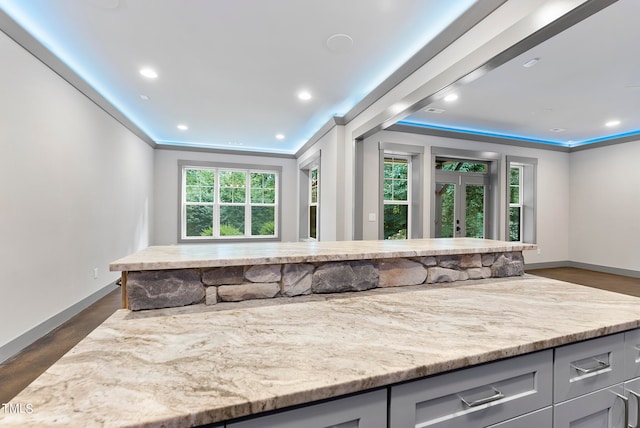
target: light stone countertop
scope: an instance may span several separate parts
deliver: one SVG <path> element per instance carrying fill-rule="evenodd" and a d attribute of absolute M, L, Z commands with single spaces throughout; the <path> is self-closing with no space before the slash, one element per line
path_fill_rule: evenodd
<path fill-rule="evenodd" d="M 469 281 L 446 286 L 417 286 L 338 295 L 311 296 L 236 304 L 201 305 L 135 313 L 120 309 L 10 402 L 14 404 L 32 404 L 32 414 L 0 414 L 0 426 L 153 426 L 176 427 L 209 423 L 351 393 L 463 367 L 640 327 L 640 298 L 537 277 L 527 276 L 516 279 Z"/>
<path fill-rule="evenodd" d="M 197 268 L 228 266 L 336 261 L 444 255 L 518 251 L 535 249 L 536 245 L 493 240 L 470 238 L 440 238 L 434 239 L 348 241 L 314 242 L 259 242 L 238 244 L 234 243 L 194 244 L 163 246 L 152 246 L 111 263 L 110 271 L 128 271 Z"/>

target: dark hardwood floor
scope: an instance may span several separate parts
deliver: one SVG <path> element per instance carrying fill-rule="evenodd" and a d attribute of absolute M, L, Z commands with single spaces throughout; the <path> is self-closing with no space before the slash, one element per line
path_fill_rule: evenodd
<path fill-rule="evenodd" d="M 103 298 L 64 324 L 35 342 L 17 355 L 0 364 L 0 403 L 7 403 L 16 395 L 63 355 L 67 352 L 117 310 L 121 304 L 120 290 L 118 289 Z M 574 268 L 552 268 L 526 271 L 530 274 L 561 280 L 640 297 L 640 278 L 634 278 L 597 272 Z"/>
<path fill-rule="evenodd" d="M 634 296 L 640 297 L 640 278 L 629 277 L 581 269 L 577 268 L 564 267 L 562 268 L 556 268 L 527 270 L 527 273 L 534 275 L 570 282 L 596 288 L 617 292 Z"/>
<path fill-rule="evenodd" d="M 116 289 L 56 329 L 39 339 L 15 356 L 0 364 L 0 403 L 7 403 L 55 362 L 116 311 L 122 305 L 120 289 Z"/>

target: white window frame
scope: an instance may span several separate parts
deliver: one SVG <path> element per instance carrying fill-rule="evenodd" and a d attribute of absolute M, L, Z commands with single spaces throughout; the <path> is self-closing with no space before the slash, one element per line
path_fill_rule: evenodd
<path fill-rule="evenodd" d="M 506 201 L 505 232 L 504 239 L 509 241 L 510 219 L 510 190 L 510 171 L 511 167 L 517 166 L 521 168 L 520 179 L 520 196 L 519 201 L 521 206 L 520 229 L 520 242 L 534 244 L 537 242 L 537 166 L 538 160 L 534 158 L 507 155 L 506 158 Z"/>
<path fill-rule="evenodd" d="M 322 186 L 321 182 L 322 178 L 321 149 L 306 155 L 298 164 L 298 239 L 301 241 L 322 241 L 322 197 L 321 192 Z M 316 206 L 316 237 L 315 239 L 310 236 L 310 223 L 311 189 L 312 182 L 311 172 L 316 168 L 318 172 L 318 196 Z"/>
<path fill-rule="evenodd" d="M 407 205 L 407 237 L 404 239 L 409 239 L 412 235 L 412 191 L 412 156 L 408 155 L 402 155 L 386 153 L 385 152 L 383 162 L 382 180 L 384 184 L 385 179 L 384 176 L 384 164 L 387 163 L 387 159 L 395 160 L 396 159 L 401 159 L 407 162 L 407 200 L 390 200 L 384 199 L 384 190 L 382 191 L 383 197 L 383 209 L 382 213 L 384 214 L 384 208 L 388 205 Z M 384 231 L 384 225 L 385 219 L 383 214 L 382 224 L 382 228 Z"/>
<path fill-rule="evenodd" d="M 307 224 L 309 225 L 308 236 L 308 240 L 318 241 L 319 225 L 319 211 L 320 189 L 320 172 L 319 165 L 315 165 L 309 169 L 309 185 L 308 202 Z M 316 236 L 311 236 L 311 207 L 315 207 L 316 214 L 315 219 L 315 232 Z M 313 199 L 313 189 L 314 185 L 313 174 L 314 170 L 316 173 L 315 187 L 316 189 L 316 199 L 314 203 Z"/>
<path fill-rule="evenodd" d="M 277 166 L 234 164 L 188 161 L 179 161 L 179 197 L 178 242 L 182 243 L 195 242 L 201 243 L 208 242 L 235 241 L 280 241 L 280 222 L 281 192 L 280 192 L 282 168 Z M 215 177 L 214 202 L 186 202 L 186 177 L 188 169 L 205 169 L 214 171 Z M 213 236 L 187 236 L 186 212 L 189 205 L 205 205 L 213 207 L 212 223 L 213 231 Z M 240 172 L 245 173 L 245 203 L 221 203 L 220 198 L 220 175 L 221 171 Z M 275 203 L 251 203 L 251 173 L 275 174 Z M 244 235 L 230 236 L 220 236 L 220 208 L 226 206 L 244 206 Z M 274 235 L 251 235 L 252 208 L 260 206 L 274 207 Z"/>
<path fill-rule="evenodd" d="M 519 218 L 519 232 L 518 230 L 519 241 L 513 241 L 516 242 L 522 242 L 523 238 L 524 224 L 524 220 L 523 216 L 524 212 L 524 206 L 523 202 L 524 198 L 523 175 L 524 169 L 524 165 L 515 162 L 510 164 L 508 177 L 509 185 L 509 191 L 508 195 L 509 205 L 509 215 L 511 208 L 518 208 L 520 213 Z M 511 184 L 511 169 L 518 169 L 518 184 L 516 185 Z M 511 203 L 511 188 L 518 187 L 518 203 Z M 507 218 L 509 235 L 511 230 L 511 225 L 510 214 Z M 510 236 L 507 234 L 507 240 L 510 240 Z"/>

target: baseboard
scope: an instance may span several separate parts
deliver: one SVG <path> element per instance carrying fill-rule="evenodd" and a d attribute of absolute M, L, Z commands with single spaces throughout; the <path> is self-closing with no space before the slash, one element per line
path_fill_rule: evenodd
<path fill-rule="evenodd" d="M 636 278 L 640 278 L 640 271 L 599 265 L 578 262 L 570 261 L 556 261 L 558 262 L 535 263 L 529 264 L 525 264 L 525 270 L 542 269 L 565 267 L 570 267 L 600 272 L 607 273 Z"/>
<path fill-rule="evenodd" d="M 15 355 L 40 338 L 61 325 L 100 299 L 118 288 L 117 284 L 113 282 L 61 312 L 48 319 L 15 339 L 0 347 L 0 363 L 4 362 Z"/>
<path fill-rule="evenodd" d="M 547 269 L 551 268 L 570 267 L 570 261 L 563 261 L 546 262 L 538 263 L 525 263 L 525 271 L 535 269 Z"/>

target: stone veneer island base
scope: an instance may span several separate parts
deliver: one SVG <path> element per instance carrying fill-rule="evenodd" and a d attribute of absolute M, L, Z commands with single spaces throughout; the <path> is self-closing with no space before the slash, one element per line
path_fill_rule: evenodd
<path fill-rule="evenodd" d="M 473 238 L 441 238 L 397 241 L 350 241 L 328 242 L 199 244 L 151 247 L 112 263 L 109 269 L 122 272 L 123 307 L 133 310 L 155 309 L 205 303 L 209 305 L 222 301 L 237 301 L 327 293 L 362 291 L 380 287 L 390 287 L 462 281 L 469 279 L 497 278 L 522 276 L 524 272 L 523 250 L 535 249 L 535 245 Z"/>

